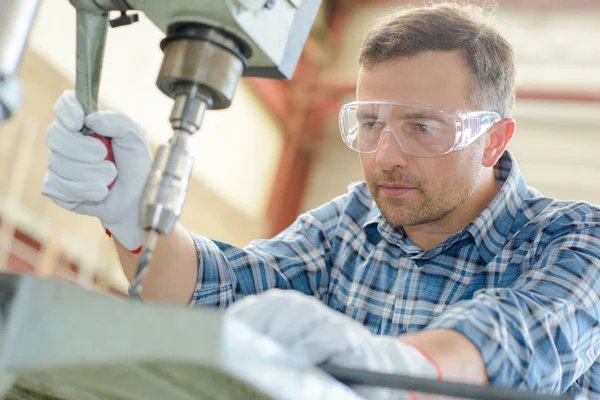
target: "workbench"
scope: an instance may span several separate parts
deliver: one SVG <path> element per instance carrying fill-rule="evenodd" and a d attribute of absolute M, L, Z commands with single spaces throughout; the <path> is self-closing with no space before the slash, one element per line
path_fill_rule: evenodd
<path fill-rule="evenodd" d="M 27 275 L 0 273 L 0 399 L 93 400 L 99 399 L 139 400 L 288 399 L 292 400 L 345 399 L 359 399 L 354 392 L 321 370 L 288 355 L 274 342 L 230 321 L 226 324 L 220 311 L 144 303 L 88 290 L 68 282 Z"/>

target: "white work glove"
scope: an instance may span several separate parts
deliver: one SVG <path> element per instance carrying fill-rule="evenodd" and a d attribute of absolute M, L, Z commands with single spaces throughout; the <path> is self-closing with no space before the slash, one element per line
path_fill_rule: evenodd
<path fill-rule="evenodd" d="M 138 249 L 143 243 L 146 233 L 138 227 L 140 198 L 152 164 L 152 156 L 148 139 L 143 129 L 124 115 L 108 111 L 100 111 L 84 117 L 84 112 L 73 91 L 66 91 L 58 100 L 55 105 L 56 120 L 46 130 L 46 143 L 51 151 L 48 162 L 48 171 L 43 180 L 42 194 L 48 197 L 61 207 L 79 214 L 97 217 L 105 228 L 126 248 L 132 251 Z M 105 145 L 98 139 L 80 133 L 85 121 L 86 126 L 98 134 L 112 138 L 112 146 L 116 164 L 106 160 L 107 152 Z M 114 181 L 114 185 L 109 191 L 108 186 Z"/>
<path fill-rule="evenodd" d="M 328 307 L 316 298 L 293 290 L 271 289 L 262 294 L 247 297 L 231 306 L 225 313 L 225 322 L 232 320 L 243 323 L 256 333 L 269 337 L 280 344 L 286 350 L 299 357 L 308 357 L 310 361 L 316 365 L 324 363 L 345 367 L 370 370 L 370 371 L 438 379 L 440 374 L 437 367 L 418 349 L 391 336 L 375 336 L 358 322 Z M 404 391 L 361 386 L 355 386 L 357 393 L 367 399 L 380 400 L 406 400 L 411 398 L 409 393 Z"/>

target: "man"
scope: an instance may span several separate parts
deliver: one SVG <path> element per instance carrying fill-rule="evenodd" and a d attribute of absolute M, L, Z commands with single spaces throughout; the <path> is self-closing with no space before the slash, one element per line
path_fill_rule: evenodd
<path fill-rule="evenodd" d="M 359 152 L 366 182 L 350 185 L 346 194 L 300 216 L 292 226 L 273 239 L 256 241 L 242 249 L 188 232 L 181 226 L 160 241 L 144 285 L 144 299 L 171 303 L 227 307 L 241 298 L 275 288 L 262 295 L 245 298 L 226 313 L 316 363 L 323 362 L 472 383 L 514 387 L 550 393 L 581 392 L 600 399 L 599 365 L 600 341 L 600 209 L 585 202 L 555 201 L 527 187 L 512 155 L 505 150 L 516 129 L 510 116 L 515 93 L 513 50 L 503 37 L 467 10 L 448 3 L 393 14 L 369 33 L 361 50 L 356 102 L 341 107 L 340 126 L 345 144 Z M 121 114 L 100 111 L 85 118 L 72 92 L 64 95 L 56 105 L 57 121 L 49 127 L 46 140 L 52 152 L 42 192 L 64 208 L 99 218 L 114 238 L 125 273 L 131 280 L 144 234 L 136 225 L 138 199 L 152 161 L 145 133 L 134 123 Z M 99 134 L 112 137 L 117 168 L 103 160 L 106 154 L 100 141 L 78 134 L 84 123 Z M 397 392 L 376 393 L 381 396 L 406 396 Z M 109 192 L 106 187 L 117 176 L 116 184 Z"/>

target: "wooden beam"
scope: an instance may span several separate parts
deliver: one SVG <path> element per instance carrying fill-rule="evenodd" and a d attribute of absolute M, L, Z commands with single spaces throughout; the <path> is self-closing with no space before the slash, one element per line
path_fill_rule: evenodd
<path fill-rule="evenodd" d="M 537 8 L 541 7 L 562 8 L 600 8 L 600 0 L 495 0 L 494 3 L 500 6 L 505 6 L 519 8 Z M 358 6 L 396 5 L 400 6 L 409 5 L 413 5 L 417 6 L 421 4 L 426 5 L 430 3 L 430 1 L 421 1 L 421 3 L 408 0 L 352 0 L 353 5 Z M 479 4 L 485 6 L 491 3 L 487 0 L 472 0 L 471 4 Z"/>
<path fill-rule="evenodd" d="M 291 106 L 288 94 L 289 90 L 288 86 L 288 82 L 276 79 L 256 78 L 245 78 L 244 81 L 250 88 L 258 99 L 267 109 L 277 122 L 281 126 L 291 111 Z"/>
<path fill-rule="evenodd" d="M 539 90 L 523 89 L 517 91 L 516 95 L 517 99 L 528 100 L 551 101 L 577 102 L 586 103 L 600 103 L 600 93 L 596 92 L 572 91 L 550 90 Z"/>
<path fill-rule="evenodd" d="M 337 107 L 338 92 L 328 93 L 328 88 L 319 85 L 319 76 L 339 48 L 343 26 L 346 22 L 346 12 L 352 1 L 348 0 L 338 0 L 330 8 L 332 13 L 329 19 L 331 28 L 326 43 L 319 43 L 310 37 L 291 81 L 274 81 L 259 79 L 248 79 L 251 88 L 275 118 L 285 136 L 285 143 L 280 157 L 279 166 L 272 188 L 267 214 L 269 228 L 268 235 L 273 236 L 290 225 L 300 212 L 307 184 L 318 148 L 322 139 L 324 122 Z"/>

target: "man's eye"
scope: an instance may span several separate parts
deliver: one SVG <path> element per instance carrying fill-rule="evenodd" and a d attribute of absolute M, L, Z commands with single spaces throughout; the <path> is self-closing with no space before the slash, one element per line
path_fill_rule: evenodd
<path fill-rule="evenodd" d="M 411 128 L 414 130 L 422 132 L 429 132 L 430 130 L 429 126 L 425 124 L 413 123 L 412 125 L 411 123 Z"/>
<path fill-rule="evenodd" d="M 363 124 L 363 128 L 368 129 L 366 130 L 370 130 L 373 129 L 376 123 L 377 122 L 366 122 L 364 123 Z"/>

